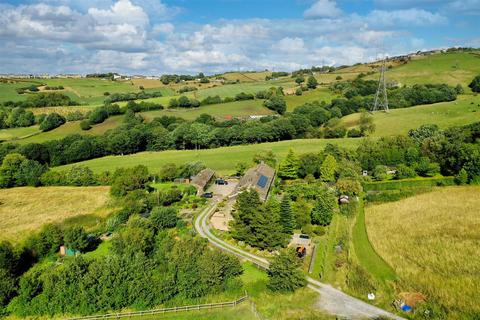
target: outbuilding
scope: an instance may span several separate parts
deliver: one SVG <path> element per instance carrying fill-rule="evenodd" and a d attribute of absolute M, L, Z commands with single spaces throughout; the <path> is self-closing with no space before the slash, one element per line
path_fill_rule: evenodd
<path fill-rule="evenodd" d="M 197 195 L 202 195 L 210 181 L 212 181 L 215 176 L 215 172 L 212 170 L 208 168 L 202 170 L 196 175 L 192 178 L 190 184 L 196 187 L 197 189 Z"/>

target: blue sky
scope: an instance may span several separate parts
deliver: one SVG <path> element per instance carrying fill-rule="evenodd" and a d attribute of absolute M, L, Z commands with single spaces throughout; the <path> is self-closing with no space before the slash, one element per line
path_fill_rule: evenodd
<path fill-rule="evenodd" d="M 324 64 L 337 65 L 371 61 L 384 54 L 392 56 L 419 50 L 457 46 L 480 47 L 480 0 L 301 0 L 84 0 L 80 1 L 60 0 L 0 1 L 0 73 L 81 73 L 114 71 L 129 74 L 195 73 L 201 71 L 208 74 L 232 70 L 290 70 Z"/>

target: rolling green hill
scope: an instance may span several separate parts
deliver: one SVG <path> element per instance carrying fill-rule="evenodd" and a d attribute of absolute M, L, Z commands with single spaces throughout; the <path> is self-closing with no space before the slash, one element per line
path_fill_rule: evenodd
<path fill-rule="evenodd" d="M 153 172 L 157 171 L 164 165 L 168 163 L 174 163 L 178 165 L 195 161 L 201 161 L 207 166 L 222 174 L 231 174 L 235 172 L 235 167 L 239 162 L 251 163 L 253 156 L 258 152 L 271 150 L 278 158 L 284 158 L 290 149 L 299 153 L 314 152 L 321 151 L 328 143 L 351 149 L 356 148 L 360 143 L 362 139 L 349 139 L 305 139 L 247 145 L 200 150 L 171 150 L 159 152 L 143 152 L 135 154 L 123 156 L 109 156 L 77 163 L 76 165 L 85 165 L 91 168 L 94 172 L 110 171 L 120 167 L 130 167 L 141 164 L 146 166 Z M 73 164 L 54 168 L 54 170 L 63 170 L 76 164 Z"/>
<path fill-rule="evenodd" d="M 389 113 L 381 112 L 377 112 L 373 114 L 374 121 L 376 129 L 372 136 L 383 136 L 405 134 L 411 129 L 417 128 L 424 124 L 436 124 L 442 128 L 446 128 L 470 123 L 480 121 L 480 95 L 460 95 L 456 101 L 433 104 L 400 109 L 391 109 Z M 355 127 L 359 119 L 359 114 L 355 113 L 342 118 L 341 122 L 349 128 Z"/>
<path fill-rule="evenodd" d="M 404 85 L 422 84 L 431 83 L 444 83 L 455 86 L 460 83 L 466 90 L 468 85 L 474 77 L 480 73 L 480 52 L 455 52 L 451 53 L 435 54 L 419 58 L 411 61 L 406 64 L 391 69 L 386 73 L 387 81 L 395 80 Z M 369 79 L 377 79 L 378 75 L 373 75 L 366 78 Z"/>

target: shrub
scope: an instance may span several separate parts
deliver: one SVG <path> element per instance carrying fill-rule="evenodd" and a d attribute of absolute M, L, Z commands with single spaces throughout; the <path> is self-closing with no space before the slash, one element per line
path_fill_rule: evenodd
<path fill-rule="evenodd" d="M 88 247 L 88 236 L 83 227 L 79 226 L 74 226 L 65 230 L 64 237 L 64 243 L 66 247 L 73 250 L 77 250 L 81 252 L 84 252 Z"/>
<path fill-rule="evenodd" d="M 400 164 L 397 168 L 396 170 L 395 179 L 401 179 L 412 178 L 416 176 L 416 173 L 414 169 L 407 166 L 403 164 Z"/>
<path fill-rule="evenodd" d="M 285 100 L 281 97 L 277 96 L 273 96 L 269 99 L 264 101 L 264 106 L 271 110 L 272 110 L 280 114 L 284 114 L 286 110 L 286 104 Z"/>
<path fill-rule="evenodd" d="M 45 132 L 45 131 L 49 131 L 60 126 L 66 122 L 66 119 L 62 116 L 57 113 L 49 113 L 40 125 L 39 129 Z"/>
<path fill-rule="evenodd" d="M 85 130 L 90 130 L 92 128 L 90 124 L 90 121 L 88 120 L 82 120 L 80 123 L 80 127 L 81 129 L 87 131 Z"/>
<path fill-rule="evenodd" d="M 295 95 L 300 96 L 303 94 L 303 90 L 301 88 L 297 88 L 295 91 Z"/>
<path fill-rule="evenodd" d="M 159 229 L 172 228 L 176 226 L 178 220 L 177 215 L 177 210 L 173 208 L 169 207 L 155 207 L 150 214 L 150 218 L 155 228 Z"/>
<path fill-rule="evenodd" d="M 480 75 L 479 75 L 475 77 L 469 85 L 469 86 L 473 92 L 480 92 Z"/>
<path fill-rule="evenodd" d="M 106 108 L 104 107 L 97 107 L 99 108 L 95 108 L 89 117 L 90 124 L 96 124 L 104 122 L 108 117 L 109 115 Z"/>
<path fill-rule="evenodd" d="M 354 128 L 350 129 L 347 133 L 347 136 L 351 138 L 361 137 L 362 136 L 362 132 L 359 129 Z"/>

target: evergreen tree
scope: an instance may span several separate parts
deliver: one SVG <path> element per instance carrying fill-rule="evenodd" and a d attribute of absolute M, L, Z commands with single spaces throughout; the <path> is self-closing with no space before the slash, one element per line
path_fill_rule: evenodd
<path fill-rule="evenodd" d="M 282 200 L 281 204 L 280 213 L 280 222 L 283 228 L 284 233 L 289 235 L 293 234 L 293 230 L 296 223 L 291 206 L 290 197 L 289 195 L 285 195 Z"/>
<path fill-rule="evenodd" d="M 269 279 L 267 286 L 271 291 L 292 292 L 299 288 L 307 286 L 305 276 L 299 269 L 301 263 L 294 250 L 282 250 L 279 255 L 276 256 L 270 266 L 269 270 L 267 271 Z"/>
<path fill-rule="evenodd" d="M 282 179 L 294 179 L 298 177 L 298 171 L 300 167 L 300 165 L 299 161 L 297 157 L 294 153 L 292 149 L 290 149 L 288 153 L 286 158 L 280 163 L 278 174 Z"/>
<path fill-rule="evenodd" d="M 335 176 L 337 169 L 337 163 L 335 158 L 331 155 L 327 155 L 327 156 L 323 162 L 320 169 L 321 173 L 321 179 L 326 182 L 331 182 L 335 181 Z"/>
<path fill-rule="evenodd" d="M 315 206 L 311 212 L 311 223 L 326 226 L 330 224 L 333 217 L 334 210 L 337 205 L 336 197 L 330 192 L 324 189 L 317 197 L 317 201 Z"/>
<path fill-rule="evenodd" d="M 279 208 L 278 203 L 272 200 L 265 204 L 261 204 L 257 190 L 251 190 L 241 193 L 237 198 L 237 202 L 233 213 L 234 220 L 231 225 L 233 238 L 244 242 L 250 245 L 263 249 L 271 250 L 285 245 L 285 239 L 282 226 L 279 220 Z"/>

